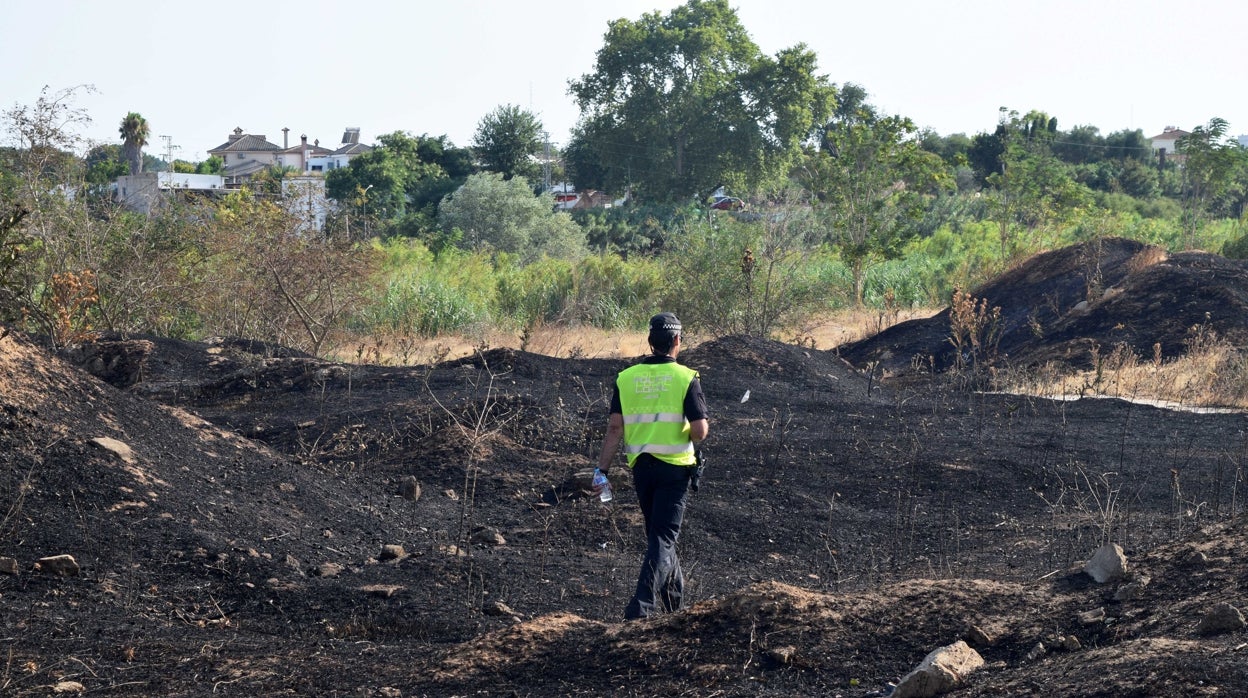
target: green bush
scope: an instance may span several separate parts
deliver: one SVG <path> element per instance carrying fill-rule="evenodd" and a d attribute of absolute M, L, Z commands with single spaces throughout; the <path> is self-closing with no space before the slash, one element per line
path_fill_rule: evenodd
<path fill-rule="evenodd" d="M 572 262 L 545 257 L 527 265 L 521 265 L 513 258 L 501 254 L 495 278 L 497 317 L 516 327 L 527 327 L 537 323 L 547 323 L 567 320 L 565 311 L 568 307 L 575 287 Z"/>
<path fill-rule="evenodd" d="M 782 209 L 750 221 L 740 221 L 729 215 L 713 215 L 710 219 L 693 222 L 670 239 L 669 250 L 663 256 L 669 284 L 663 305 L 711 334 L 745 334 L 764 337 L 795 321 L 831 307 L 838 296 L 819 275 L 819 266 L 808 262 L 811 256 L 805 219 Z"/>
<path fill-rule="evenodd" d="M 608 253 L 584 259 L 577 265 L 574 275 L 575 286 L 573 304 L 577 320 L 604 329 L 614 329 L 630 327 L 644 327 L 648 318 L 661 303 L 666 283 L 663 273 L 664 265 L 656 259 L 641 257 L 627 262 L 615 254 Z"/>
<path fill-rule="evenodd" d="M 490 308 L 493 298 L 492 280 L 493 272 L 487 256 L 449 249 L 436 257 L 419 242 L 397 238 L 375 244 L 382 254 L 382 273 L 384 280 L 382 296 L 360 314 L 357 331 L 409 334 L 431 337 L 443 333 L 461 332 L 469 328 L 490 323 L 492 318 Z"/>

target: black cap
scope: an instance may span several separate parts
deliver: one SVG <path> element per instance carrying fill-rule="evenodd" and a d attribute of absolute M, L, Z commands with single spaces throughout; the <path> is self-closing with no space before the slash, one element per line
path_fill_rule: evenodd
<path fill-rule="evenodd" d="M 650 319 L 649 332 L 651 337 L 676 337 L 681 335 L 682 327 L 680 320 L 672 313 L 668 312 L 664 312 L 654 316 Z"/>

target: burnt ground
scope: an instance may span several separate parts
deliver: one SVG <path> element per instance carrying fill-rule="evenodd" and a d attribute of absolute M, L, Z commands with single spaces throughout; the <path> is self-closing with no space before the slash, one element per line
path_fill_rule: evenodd
<path fill-rule="evenodd" d="M 1110 399 L 1059 401 L 953 390 L 941 374 L 871 382 L 850 361 L 871 347 L 898 357 L 938 331 L 936 321 L 893 330 L 864 344 L 824 352 L 755 338 L 724 337 L 688 349 L 681 360 L 700 370 L 712 414 L 708 475 L 691 504 L 680 547 L 693 607 L 655 620 L 623 623 L 644 541 L 630 482 L 616 474 L 616 502 L 606 507 L 583 490 L 605 424 L 610 382 L 625 360 L 558 359 L 506 349 L 430 366 L 343 365 L 248 341 L 110 338 L 58 357 L 16 332 L 0 341 L 0 557 L 16 560 L 17 574 L 0 574 L 0 695 L 50 695 L 56 687 L 114 696 L 545 696 L 550 695 L 879 696 L 932 650 L 966 636 L 989 663 L 952 696 L 1151 696 L 1248 695 L 1248 632 L 1197 633 L 1198 622 L 1218 603 L 1248 607 L 1244 503 L 1245 414 L 1179 412 Z M 1010 355 L 1071 361 L 1071 341 L 1112 341 L 1093 328 L 1130 328 L 1140 346 L 1162 343 L 1197 314 L 1231 336 L 1235 319 L 1221 314 L 1241 292 L 1239 266 L 1195 253 L 1141 265 L 1140 249 L 1103 242 L 1098 301 L 1074 315 L 1061 290 L 1078 284 L 1073 261 L 1044 256 L 1013 271 L 1015 284 L 1033 283 L 1019 298 L 1053 298 L 1048 344 L 1019 339 Z M 1097 585 L 1080 568 L 1105 541 L 1121 544 L 1129 562 L 1127 579 Z M 65 578 L 33 570 L 38 558 L 71 554 L 82 569 Z M 994 295 L 1009 319 L 1036 314 Z M 129 447 L 96 445 L 103 436 Z"/>
<path fill-rule="evenodd" d="M 1091 368 L 1094 345 L 1104 354 L 1121 344 L 1143 358 L 1173 359 L 1185 353 L 1192 328 L 1201 325 L 1242 346 L 1248 343 L 1248 263 L 1203 252 L 1185 252 L 1167 256 L 1161 249 L 1121 238 L 1110 238 L 1037 255 L 970 293 L 991 308 L 1001 308 L 1000 339 L 993 352 L 996 356 L 966 356 L 966 363 L 996 361 L 1016 367 L 1036 367 L 1051 362 L 1084 369 Z M 955 351 L 950 341 L 950 309 L 934 316 L 900 323 L 872 337 L 840 347 L 840 354 L 858 366 L 875 363 L 881 372 L 898 377 L 925 370 L 945 371 L 955 363 Z"/>

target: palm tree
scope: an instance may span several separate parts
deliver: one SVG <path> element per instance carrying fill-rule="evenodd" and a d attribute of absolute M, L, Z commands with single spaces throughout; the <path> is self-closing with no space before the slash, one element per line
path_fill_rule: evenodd
<path fill-rule="evenodd" d="M 298 169 L 292 166 L 273 164 L 252 176 L 254 186 L 252 190 L 273 197 L 281 198 L 284 193 L 283 181 L 300 173 Z"/>
<path fill-rule="evenodd" d="M 150 132 L 147 121 L 138 112 L 129 112 L 121 122 L 119 131 L 124 140 L 123 147 L 123 154 L 129 165 L 131 175 L 142 173 L 142 147 L 147 145 Z"/>

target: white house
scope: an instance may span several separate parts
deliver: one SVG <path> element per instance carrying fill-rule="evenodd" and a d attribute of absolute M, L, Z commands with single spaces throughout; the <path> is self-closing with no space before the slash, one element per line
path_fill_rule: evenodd
<path fill-rule="evenodd" d="M 292 147 L 285 147 L 278 155 L 278 164 L 290 167 L 301 173 L 309 173 L 309 161 L 315 158 L 330 155 L 333 151 L 319 145 L 319 139 L 309 144 L 306 134 L 300 136 L 300 143 Z M 287 146 L 284 139 L 284 146 Z M 283 128 L 284 132 L 288 130 Z"/>
<path fill-rule="evenodd" d="M 282 145 L 269 142 L 264 135 L 248 134 L 239 127 L 230 135 L 225 143 L 208 150 L 209 155 L 220 157 L 225 164 L 222 173 L 230 187 L 237 187 L 259 172 L 273 165 L 290 167 L 301 173 L 322 173 L 347 165 L 352 158 L 373 148 L 359 142 L 360 130 L 357 126 L 345 128 L 342 143 L 334 150 L 321 146 L 318 139 L 309 144 L 306 134 L 300 136 L 300 144 L 290 146 L 288 142 L 289 129 L 282 129 L 284 136 Z"/>
<path fill-rule="evenodd" d="M 361 154 L 371 151 L 373 147 L 359 142 L 360 132 L 359 127 L 347 127 L 344 131 L 342 142 L 338 148 L 331 152 L 327 150 L 322 154 L 317 155 L 308 159 L 304 172 L 324 172 L 347 166 L 351 159 Z"/>
<path fill-rule="evenodd" d="M 1177 141 L 1182 137 L 1190 134 L 1186 131 L 1173 126 L 1166 126 L 1162 133 L 1151 138 L 1152 154 L 1163 162 L 1168 158 L 1173 159 L 1177 157 Z"/>
<path fill-rule="evenodd" d="M 224 164 L 221 172 L 230 186 L 237 186 L 259 172 L 275 164 L 284 164 L 279 161 L 279 155 L 284 149 L 279 145 L 269 142 L 264 135 L 247 134 L 238 126 L 223 144 L 208 150 L 209 155 L 221 158 Z"/>

